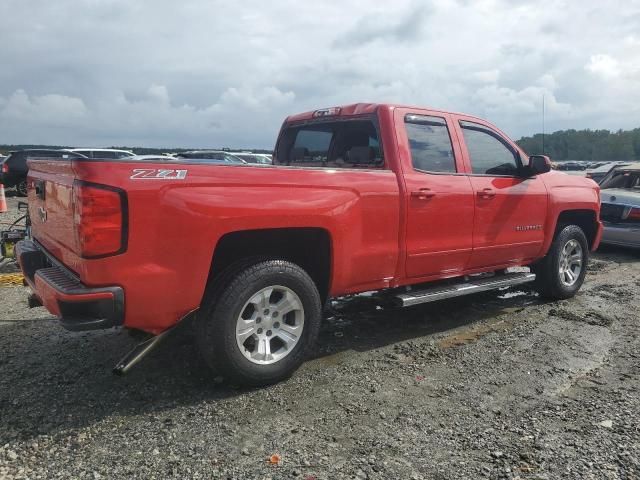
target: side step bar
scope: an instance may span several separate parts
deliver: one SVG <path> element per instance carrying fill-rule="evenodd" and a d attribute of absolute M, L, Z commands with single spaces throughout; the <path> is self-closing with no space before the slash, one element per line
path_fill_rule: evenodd
<path fill-rule="evenodd" d="M 446 299 L 485 291 L 527 283 L 535 280 L 536 276 L 534 273 L 509 273 L 484 279 L 475 280 L 453 285 L 439 286 L 404 294 L 400 294 L 393 297 L 396 303 L 400 306 L 404 307 Z"/>

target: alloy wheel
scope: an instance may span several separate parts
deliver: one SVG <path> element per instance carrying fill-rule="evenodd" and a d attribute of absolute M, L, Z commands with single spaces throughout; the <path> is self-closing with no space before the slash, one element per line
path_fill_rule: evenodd
<path fill-rule="evenodd" d="M 583 266 L 583 251 L 582 247 L 578 241 L 574 239 L 570 239 L 564 246 L 561 251 L 559 262 L 559 269 L 560 281 L 566 286 L 571 286 L 575 284 L 581 274 Z"/>
<path fill-rule="evenodd" d="M 304 326 L 304 310 L 302 302 L 297 294 L 292 290 L 284 286 L 274 285 L 262 289 L 251 296 L 242 309 L 236 324 L 236 339 L 238 347 L 245 358 L 255 364 L 268 365 L 277 362 L 290 354 L 301 339 Z"/>

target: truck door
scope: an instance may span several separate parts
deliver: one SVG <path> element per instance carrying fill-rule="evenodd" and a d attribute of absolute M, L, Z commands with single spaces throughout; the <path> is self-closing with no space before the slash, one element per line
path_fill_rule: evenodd
<path fill-rule="evenodd" d="M 459 118 L 456 126 L 468 169 L 471 173 L 469 177 L 474 191 L 475 209 L 473 232 L 473 248 L 469 268 L 479 268 L 509 264 L 520 264 L 536 256 L 542 247 L 545 237 L 544 228 L 547 211 L 547 192 L 543 181 L 537 177 L 525 177 L 521 175 L 522 160 L 518 150 L 500 133 L 486 124 Z"/>
<path fill-rule="evenodd" d="M 396 113 L 396 125 L 404 124 L 404 128 L 398 128 L 398 141 L 406 191 L 406 256 L 405 269 L 407 277 L 454 276 L 464 270 L 471 255 L 474 206 L 473 194 L 469 177 L 464 173 L 460 149 L 457 141 L 452 140 L 449 115 L 438 112 L 418 112 L 399 109 Z"/>

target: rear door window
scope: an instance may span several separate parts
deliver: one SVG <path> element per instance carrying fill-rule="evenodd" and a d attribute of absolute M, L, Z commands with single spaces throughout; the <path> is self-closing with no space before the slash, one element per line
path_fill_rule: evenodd
<path fill-rule="evenodd" d="M 277 148 L 277 155 L 274 159 L 274 164 L 309 167 L 344 168 L 380 168 L 384 164 L 377 128 L 372 120 L 342 120 L 315 123 L 301 126 L 291 126 L 282 133 Z"/>
<path fill-rule="evenodd" d="M 444 173 L 456 173 L 456 167 L 452 144 L 445 118 L 417 115 L 406 115 L 405 120 L 405 127 L 410 146 L 413 169 L 423 172 Z"/>

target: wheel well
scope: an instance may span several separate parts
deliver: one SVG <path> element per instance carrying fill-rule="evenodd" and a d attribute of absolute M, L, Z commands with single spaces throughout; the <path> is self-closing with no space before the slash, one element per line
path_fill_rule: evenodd
<path fill-rule="evenodd" d="M 239 231 L 226 234 L 219 240 L 214 251 L 208 282 L 214 282 L 220 273 L 224 271 L 227 267 L 247 257 L 264 257 L 284 259 L 292 262 L 298 265 L 306 271 L 314 281 L 324 302 L 328 296 L 331 270 L 331 247 L 330 236 L 326 230 L 319 228 L 283 228 L 275 229 Z"/>
<path fill-rule="evenodd" d="M 571 210 L 569 211 L 564 211 L 559 215 L 554 236 L 554 238 L 565 225 L 577 225 L 582 229 L 586 237 L 590 248 L 592 247 L 596 234 L 597 230 L 596 215 L 594 211 L 590 210 Z"/>

